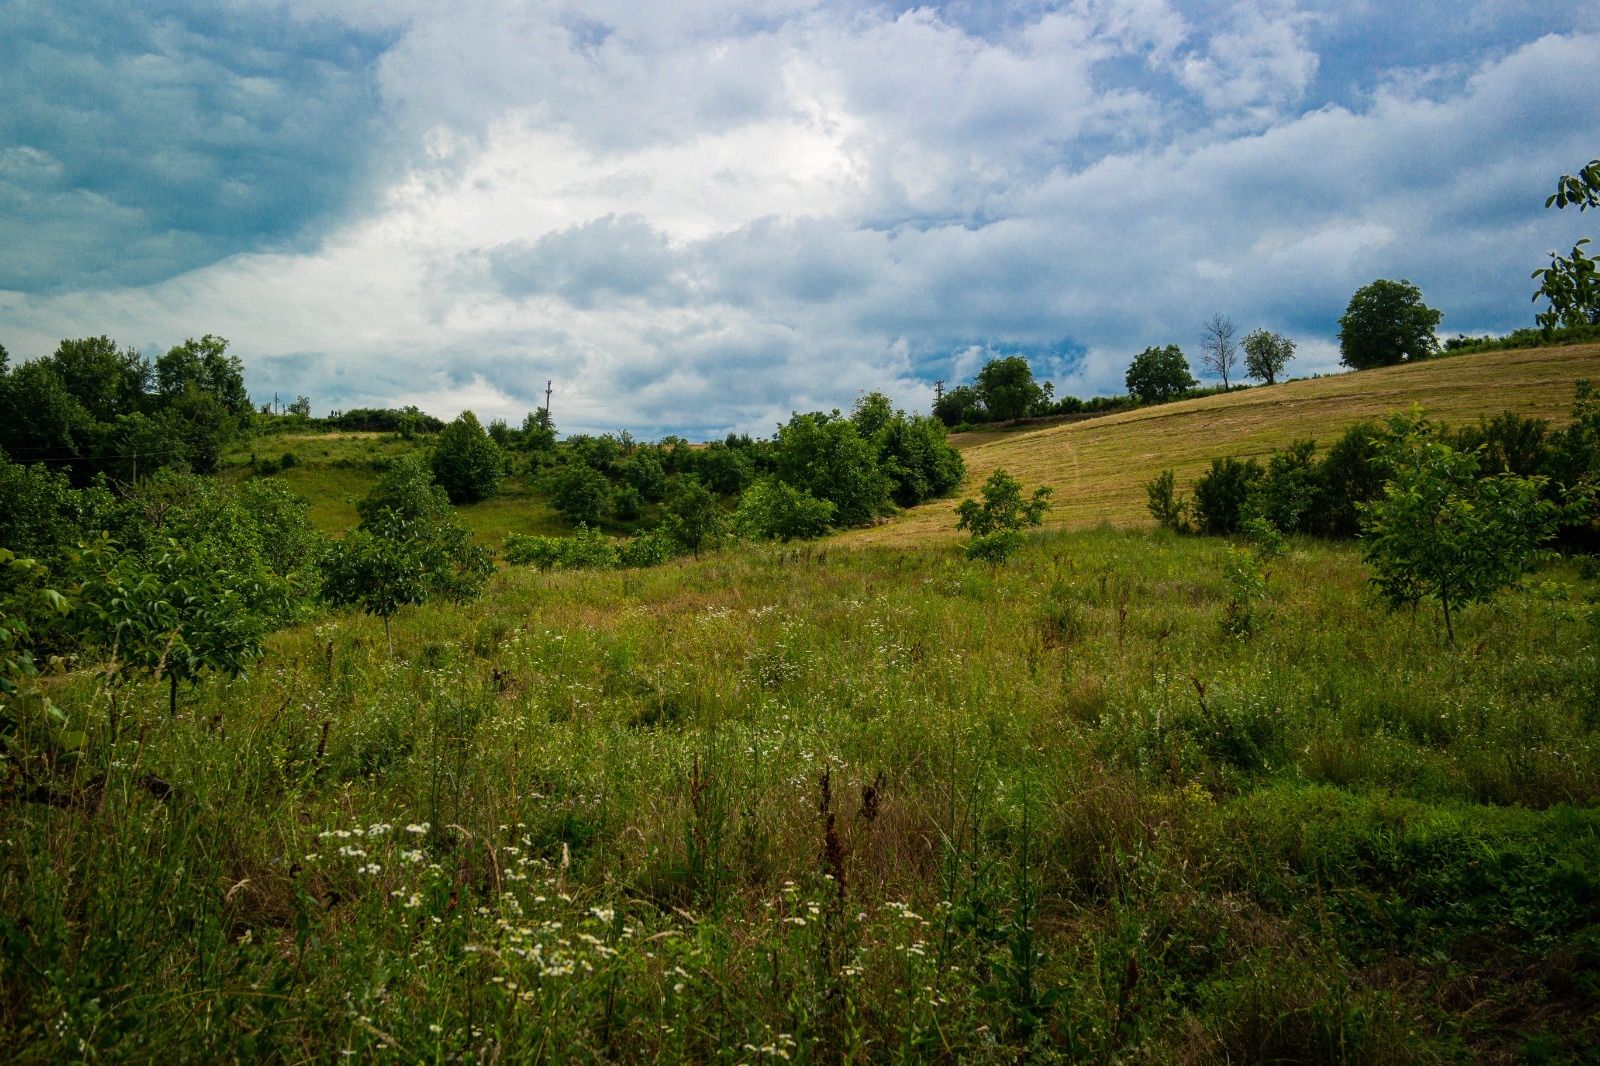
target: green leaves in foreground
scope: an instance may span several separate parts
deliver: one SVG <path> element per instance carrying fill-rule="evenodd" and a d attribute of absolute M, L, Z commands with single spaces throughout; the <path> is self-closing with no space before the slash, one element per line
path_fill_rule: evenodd
<path fill-rule="evenodd" d="M 1372 582 L 1391 609 L 1415 605 L 1426 597 L 1439 601 L 1450 642 L 1454 641 L 1452 611 L 1464 605 L 1484 601 L 1525 573 L 1534 564 L 1536 548 L 1553 535 L 1558 508 L 1540 497 L 1541 478 L 1525 478 L 1507 474 L 1480 479 L 1478 454 L 1455 449 L 1437 439 L 1430 424 L 1415 417 L 1397 416 L 1391 424 L 1396 438 L 1383 449 L 1390 476 L 1380 499 L 1364 507 L 1365 556 L 1376 572 Z"/>

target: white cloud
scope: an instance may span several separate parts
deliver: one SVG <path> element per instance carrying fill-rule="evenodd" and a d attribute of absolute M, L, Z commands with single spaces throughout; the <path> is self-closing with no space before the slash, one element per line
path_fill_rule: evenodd
<path fill-rule="evenodd" d="M 1596 37 L 1550 34 L 1504 54 L 1477 55 L 1461 79 L 1387 79 L 1358 107 L 1317 103 L 1311 18 L 1285 6 L 1238 6 L 1221 25 L 1190 23 L 1159 0 L 1090 0 L 1011 19 L 981 34 L 924 8 L 899 14 L 808 4 L 702 6 L 469 4 L 441 9 L 305 5 L 304 15 L 360 17 L 398 33 L 377 82 L 403 152 L 381 204 L 330 232 L 311 253 L 250 252 L 145 288 L 0 297 L 13 357 L 47 352 L 58 337 L 108 332 L 126 342 L 158 346 L 207 331 L 231 337 L 258 391 L 310 394 L 317 408 L 413 402 L 447 417 L 462 407 L 518 421 L 555 378 L 557 423 L 566 431 L 629 427 L 637 433 L 767 431 L 792 410 L 846 405 L 867 388 L 925 408 L 934 377 L 953 385 L 993 352 L 1031 351 L 1064 392 L 1120 391 L 1127 358 L 1149 344 L 1197 345 L 1201 321 L 1214 310 L 1296 336 L 1302 373 L 1334 366 L 1333 323 L 1352 289 L 1378 276 L 1410 276 L 1446 314 L 1446 330 L 1494 328 L 1529 318 L 1527 272 L 1575 223 L 1539 209 L 1553 175 L 1587 160 L 1600 129 L 1588 104 Z M 8 152 L 0 165 L 44 165 Z"/>

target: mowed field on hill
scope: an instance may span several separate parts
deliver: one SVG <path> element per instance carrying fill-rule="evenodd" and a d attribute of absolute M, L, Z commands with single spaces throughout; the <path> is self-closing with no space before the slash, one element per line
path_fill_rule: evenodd
<path fill-rule="evenodd" d="M 1324 447 L 1351 424 L 1419 406 L 1427 416 L 1450 423 L 1470 422 L 1508 410 L 1560 424 L 1568 420 L 1577 380 L 1600 380 L 1600 345 L 1587 345 L 1482 353 L 1250 389 L 1053 426 L 961 434 L 954 438 L 968 463 L 968 480 L 954 497 L 919 506 L 882 525 L 845 535 L 849 543 L 895 546 L 955 537 L 955 505 L 996 469 L 1003 469 L 1029 486 L 1050 486 L 1055 494 L 1046 525 L 1079 529 L 1104 523 L 1120 528 L 1149 525 L 1144 485 L 1163 469 L 1173 469 L 1184 491 L 1214 458 L 1262 456 L 1308 436 Z"/>

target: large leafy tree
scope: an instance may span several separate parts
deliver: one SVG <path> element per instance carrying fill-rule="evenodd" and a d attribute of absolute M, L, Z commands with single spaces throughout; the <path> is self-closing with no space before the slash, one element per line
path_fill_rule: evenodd
<path fill-rule="evenodd" d="M 932 415 L 947 426 L 952 427 L 966 423 L 974 423 L 984 421 L 988 416 L 981 397 L 975 388 L 971 386 L 961 385 L 944 392 L 934 404 Z"/>
<path fill-rule="evenodd" d="M 1031 367 L 1027 359 L 1021 356 L 1011 356 L 988 361 L 976 376 L 975 389 L 990 418 L 1000 421 L 1025 417 L 1047 404 L 1050 398 L 1051 388 L 1048 384 L 1042 386 L 1035 381 Z"/>
<path fill-rule="evenodd" d="M 836 506 L 836 523 L 843 526 L 863 524 L 885 508 L 892 483 L 880 469 L 872 444 L 862 438 L 851 421 L 835 411 L 831 415 L 818 412 L 795 415 L 778 430 L 775 452 L 776 474 L 785 483 Z"/>
<path fill-rule="evenodd" d="M 199 339 L 189 338 L 156 360 L 155 379 L 158 393 L 169 400 L 188 392 L 202 393 L 212 398 L 230 415 L 237 419 L 248 419 L 253 410 L 243 380 L 243 363 L 238 357 L 227 354 L 228 340 L 215 335 L 207 334 Z"/>
<path fill-rule="evenodd" d="M 1536 316 L 1537 323 L 1547 332 L 1559 326 L 1576 326 L 1600 322 L 1600 265 L 1584 251 L 1590 239 L 1582 238 L 1576 242 L 1569 256 L 1563 257 L 1552 251 L 1549 266 L 1534 271 L 1532 276 L 1540 281 L 1540 286 L 1533 296 L 1534 302 L 1544 297 L 1548 302 L 1548 308 Z M 1545 208 L 1576 206 L 1580 212 L 1593 208 L 1600 208 L 1600 158 L 1590 161 L 1577 175 L 1563 175 L 1558 180 L 1556 192 L 1547 198 Z"/>
<path fill-rule="evenodd" d="M 1162 348 L 1148 347 L 1131 362 L 1124 381 L 1129 392 L 1144 403 L 1159 403 L 1175 399 L 1198 384 L 1192 374 L 1188 363 L 1179 347 L 1170 344 Z"/>
<path fill-rule="evenodd" d="M 1355 291 L 1340 321 L 1341 362 L 1356 370 L 1424 359 L 1436 353 L 1438 344 L 1435 332 L 1442 318 L 1442 312 L 1424 304 L 1420 288 L 1406 280 L 1379 279 Z"/>
<path fill-rule="evenodd" d="M 430 457 L 434 477 L 453 503 L 473 503 L 496 494 L 505 465 L 505 456 L 497 444 L 488 436 L 471 410 L 462 413 L 441 432 Z"/>
<path fill-rule="evenodd" d="M 1258 329 L 1243 337 L 1244 363 L 1247 376 L 1259 380 L 1268 385 L 1273 385 L 1290 360 L 1294 358 L 1295 342 L 1291 339 L 1264 329 Z"/>

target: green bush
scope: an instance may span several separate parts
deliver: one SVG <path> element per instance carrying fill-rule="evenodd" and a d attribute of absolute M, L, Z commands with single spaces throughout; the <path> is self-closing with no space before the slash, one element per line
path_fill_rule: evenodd
<path fill-rule="evenodd" d="M 734 529 L 739 535 L 754 539 L 777 539 L 783 541 L 815 538 L 827 532 L 835 513 L 835 507 L 831 502 L 818 499 L 775 478 L 765 478 L 750 486 L 742 496 L 733 519 Z"/>
<path fill-rule="evenodd" d="M 1230 457 L 1212 460 L 1210 470 L 1196 481 L 1194 488 L 1194 510 L 1199 530 L 1208 535 L 1230 535 L 1241 530 L 1249 500 L 1262 478 L 1264 472 L 1254 458 L 1242 461 Z"/>

